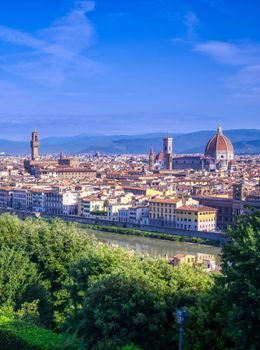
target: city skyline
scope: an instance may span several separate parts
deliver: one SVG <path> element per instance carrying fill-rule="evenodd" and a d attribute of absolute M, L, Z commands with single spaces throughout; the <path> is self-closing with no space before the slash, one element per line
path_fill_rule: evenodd
<path fill-rule="evenodd" d="M 0 82 L 0 138 L 19 140 L 26 139 L 29 130 L 34 129 L 47 136 L 70 136 L 80 134 L 137 134 L 159 132 L 187 133 L 199 130 L 214 130 L 219 123 L 226 129 L 260 128 L 258 113 L 259 105 L 259 93 L 260 51 L 257 16 L 260 5 L 255 0 L 250 4 L 209 0 L 197 1 L 170 1 L 166 0 L 119 2 L 114 0 L 78 1 L 73 0 L 57 1 L 29 1 L 20 2 L 14 0 L 0 3 L 0 45 L 2 54 L 0 62 L 1 77 Z"/>

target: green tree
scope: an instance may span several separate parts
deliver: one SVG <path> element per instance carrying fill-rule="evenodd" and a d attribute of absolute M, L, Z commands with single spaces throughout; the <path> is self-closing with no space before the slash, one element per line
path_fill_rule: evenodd
<path fill-rule="evenodd" d="M 76 326 L 78 322 L 77 317 L 77 310 L 81 310 L 84 299 L 89 287 L 90 282 L 104 274 L 108 274 L 113 269 L 119 266 L 129 266 L 133 267 L 141 261 L 134 257 L 129 257 L 127 251 L 122 249 L 115 249 L 103 244 L 98 244 L 95 248 L 91 247 L 86 251 L 84 257 L 73 264 L 70 270 L 70 281 L 68 287 L 67 285 L 70 295 L 70 305 L 66 311 L 69 318 L 65 324 L 65 328 L 72 328 Z"/>
<path fill-rule="evenodd" d="M 218 350 L 226 350 L 231 348 L 231 340 L 226 336 L 224 328 L 226 324 L 226 314 L 223 299 L 223 290 L 224 290 L 222 281 L 223 277 L 219 276 L 214 277 L 216 278 L 216 282 L 214 286 L 208 290 L 199 294 L 194 305 L 190 305 L 187 309 L 188 315 L 188 322 L 185 328 L 185 349 L 190 350 L 199 350 L 203 349 Z"/>
<path fill-rule="evenodd" d="M 207 348 L 216 350 L 231 349 L 240 350 L 244 349 L 255 350 L 260 349 L 260 212 L 256 212 L 251 215 L 242 216 L 229 228 L 228 232 L 230 239 L 229 243 L 224 246 L 222 254 L 222 261 L 223 275 L 217 275 L 215 278 L 215 285 L 204 293 L 200 294 L 195 305 L 188 308 L 189 320 L 186 331 L 188 340 L 187 343 L 187 349 L 193 349 L 197 350 Z"/>
<path fill-rule="evenodd" d="M 45 286 L 49 292 L 45 305 L 52 305 L 40 313 L 42 322 L 58 326 L 64 322 L 64 309 L 69 301 L 69 293 L 66 286 L 69 282 L 69 271 L 72 265 L 78 260 L 83 257 L 89 246 L 94 247 L 96 243 L 85 234 L 82 234 L 76 226 L 59 220 L 54 220 L 50 221 L 38 219 L 33 219 L 29 218 L 23 221 L 12 215 L 0 215 L 0 251 L 7 248 L 24 251 L 31 263 L 33 263 L 41 277 Z M 31 294 L 35 294 L 34 288 L 30 288 Z M 21 302 L 28 301 L 23 299 Z M 39 307 L 43 304 L 39 303 Z M 47 313 L 48 319 L 46 317 Z"/>
<path fill-rule="evenodd" d="M 85 339 L 86 347 L 90 348 L 100 343 L 104 343 L 111 339 L 119 346 L 129 343 L 135 343 L 143 349 L 164 349 L 168 347 L 173 348 L 177 346 L 177 327 L 175 323 L 175 312 L 178 307 L 185 305 L 193 305 L 196 300 L 196 295 L 212 285 L 211 277 L 200 271 L 193 270 L 189 265 L 175 268 L 162 259 L 149 259 L 132 264 L 119 265 L 110 272 L 89 280 L 89 284 L 82 308 L 76 312 L 74 325 L 77 325 L 75 330 Z"/>
<path fill-rule="evenodd" d="M 0 250 L 0 307 L 9 306 L 16 310 L 22 307 L 24 309 L 26 305 L 31 305 L 36 303 L 40 311 L 44 314 L 46 311 L 50 311 L 50 305 L 48 299 L 49 295 L 45 285 L 40 276 L 37 269 L 37 266 L 29 260 L 29 258 L 24 251 L 14 249 L 14 248 L 5 247 Z M 43 317 L 46 321 L 48 318 L 48 314 Z"/>
<path fill-rule="evenodd" d="M 16 308 L 22 300 L 23 301 L 26 297 L 26 293 L 28 295 L 30 288 L 35 288 L 35 284 L 40 284 L 40 279 L 38 274 L 36 265 L 31 262 L 24 252 L 15 250 L 7 247 L 0 250 L 0 305 L 7 304 Z"/>
<path fill-rule="evenodd" d="M 257 211 L 251 215 L 247 215 L 240 217 L 228 232 L 231 239 L 230 243 L 224 247 L 222 256 L 223 264 L 223 271 L 225 278 L 225 283 L 223 291 L 226 309 L 227 323 L 226 329 L 227 335 L 234 343 L 233 349 L 248 349 L 253 350 L 260 349 L 260 212 Z"/>
<path fill-rule="evenodd" d="M 78 334 L 85 339 L 86 346 L 90 348 L 102 340 L 104 341 L 112 339 L 120 346 L 133 342 L 139 345 L 145 349 L 159 349 L 160 344 L 163 345 L 163 341 L 162 336 L 158 337 L 160 331 L 164 333 L 166 329 L 163 325 L 165 325 L 166 317 L 166 304 L 161 292 L 162 287 L 159 283 L 156 289 L 154 284 L 140 271 L 134 269 L 126 271 L 116 271 L 95 281 L 89 289 L 87 295 L 82 311 L 82 318 L 78 328 Z"/>

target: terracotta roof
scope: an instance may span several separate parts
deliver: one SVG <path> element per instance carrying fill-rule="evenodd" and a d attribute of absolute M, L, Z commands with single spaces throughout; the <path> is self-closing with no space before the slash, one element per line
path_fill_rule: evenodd
<path fill-rule="evenodd" d="M 177 209 L 178 211 L 183 210 L 187 211 L 200 212 L 206 212 L 208 211 L 215 212 L 218 210 L 216 209 L 211 207 L 205 206 L 192 206 L 184 205 L 182 206 Z"/>
<path fill-rule="evenodd" d="M 176 254 L 173 258 L 174 259 L 179 259 L 189 256 L 196 257 L 192 254 L 184 253 L 180 253 Z"/>
<path fill-rule="evenodd" d="M 144 191 L 147 189 L 145 187 L 131 186 L 123 186 L 123 189 L 132 190 L 139 190 Z"/>
<path fill-rule="evenodd" d="M 234 150 L 233 146 L 231 142 L 223 133 L 221 127 L 219 127 L 216 134 L 210 139 L 206 147 L 205 152 L 205 156 L 215 156 L 217 152 L 222 152 L 233 153 L 234 155 Z"/>
<path fill-rule="evenodd" d="M 93 170 L 84 168 L 56 168 L 49 170 L 52 172 L 64 173 L 62 172 L 75 173 L 79 172 L 86 173 L 84 172 L 89 173 L 94 173 L 97 171 Z"/>
<path fill-rule="evenodd" d="M 155 159 L 155 163 L 157 161 L 163 161 L 164 160 L 164 156 L 163 151 L 161 151 L 156 155 Z"/>
<path fill-rule="evenodd" d="M 181 201 L 182 200 L 178 198 L 172 199 L 168 198 L 170 199 L 165 198 L 167 199 L 161 198 L 154 198 L 150 200 L 150 202 L 155 203 L 160 203 L 171 204 L 175 204 Z"/>

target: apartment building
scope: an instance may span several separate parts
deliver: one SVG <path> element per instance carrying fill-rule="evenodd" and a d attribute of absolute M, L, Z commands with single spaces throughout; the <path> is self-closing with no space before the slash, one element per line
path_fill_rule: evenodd
<path fill-rule="evenodd" d="M 96 171 L 84 168 L 72 168 L 74 167 L 69 168 L 59 167 L 61 168 L 56 167 L 58 168 L 42 168 L 36 169 L 35 175 L 36 177 L 40 177 L 44 175 L 50 177 L 54 177 L 59 179 L 63 179 L 67 180 L 74 179 L 82 180 L 87 178 L 92 180 L 96 179 Z"/>
<path fill-rule="evenodd" d="M 175 227 L 176 215 L 176 209 L 181 206 L 183 204 L 181 199 L 179 198 L 169 199 L 171 198 L 154 198 L 149 201 L 149 221 L 150 225 L 160 226 Z"/>
<path fill-rule="evenodd" d="M 184 204 L 187 205 L 195 205 L 199 203 L 191 198 L 184 199 L 178 198 L 157 198 L 150 199 L 149 204 L 149 222 L 151 225 L 158 226 L 172 227 L 176 227 L 176 210 Z"/>
<path fill-rule="evenodd" d="M 22 210 L 28 210 L 28 191 L 24 189 L 14 189 L 12 190 L 11 199 L 11 207 L 15 209 Z"/>
<path fill-rule="evenodd" d="M 217 227 L 222 228 L 226 228 L 233 223 L 234 219 L 238 216 L 242 214 L 244 210 L 244 206 L 245 202 L 236 200 L 230 197 L 228 198 L 223 198 L 215 196 L 194 196 L 193 198 L 197 200 L 198 200 L 201 205 L 208 206 L 217 209 Z"/>
<path fill-rule="evenodd" d="M 46 192 L 42 190 L 29 190 L 27 194 L 27 209 L 31 211 L 40 212 L 44 212 L 45 210 L 45 204 Z"/>
<path fill-rule="evenodd" d="M 128 208 L 123 208 L 118 211 L 118 220 L 121 222 L 127 223 L 142 224 L 148 224 L 149 212 L 149 207 L 144 205 L 139 205 L 137 206 L 132 206 Z"/>
<path fill-rule="evenodd" d="M 10 188 L 0 188 L 0 208 L 6 208 L 11 207 L 12 195 L 12 189 Z"/>
<path fill-rule="evenodd" d="M 85 197 L 79 199 L 78 208 L 78 215 L 82 217 L 86 217 L 90 215 L 92 211 L 103 211 L 104 209 L 104 200 L 94 197 Z"/>
<path fill-rule="evenodd" d="M 176 209 L 176 228 L 189 230 L 200 231 L 213 231 L 216 229 L 216 225 L 217 209 L 209 207 L 203 206 L 192 206 L 184 205 Z"/>
<path fill-rule="evenodd" d="M 76 215 L 78 210 L 78 194 L 73 192 L 72 192 L 47 191 L 45 195 L 45 212 L 50 215 Z"/>
<path fill-rule="evenodd" d="M 107 207 L 107 216 L 111 218 L 115 218 L 116 216 L 118 219 L 119 211 L 122 209 L 128 208 L 132 205 L 130 204 L 122 204 L 114 203 L 110 203 Z"/>

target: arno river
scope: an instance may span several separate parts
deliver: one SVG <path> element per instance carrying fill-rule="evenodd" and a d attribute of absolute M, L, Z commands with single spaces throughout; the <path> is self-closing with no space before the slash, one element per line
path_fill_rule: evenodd
<path fill-rule="evenodd" d="M 153 257 L 163 257 L 168 258 L 173 256 L 179 253 L 191 253 L 189 254 L 204 253 L 213 254 L 216 256 L 216 260 L 219 260 L 217 256 L 220 254 L 220 248 L 192 243 L 170 241 L 151 238 L 133 236 L 92 230 L 87 230 L 88 233 L 95 236 L 98 241 L 105 242 L 109 244 L 114 246 L 118 246 L 124 248 L 128 250 L 133 250 L 142 255 L 149 255 Z"/>

